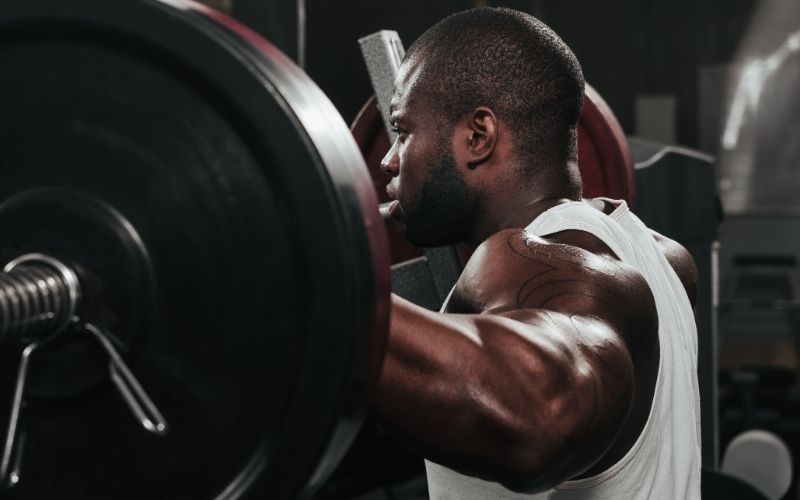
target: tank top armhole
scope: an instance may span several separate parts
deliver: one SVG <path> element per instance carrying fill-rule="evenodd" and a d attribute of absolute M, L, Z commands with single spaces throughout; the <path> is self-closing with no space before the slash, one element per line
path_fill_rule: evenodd
<path fill-rule="evenodd" d="M 603 215 L 618 222 L 630 212 L 626 203 L 622 200 L 610 214 L 605 214 L 596 209 L 581 202 L 571 202 L 556 206 L 543 213 L 524 229 L 538 236 L 542 237 L 562 231 L 569 230 L 577 230 L 589 233 L 601 240 L 619 256 L 622 255 L 618 244 L 610 238 L 606 238 L 592 229 L 591 224 L 583 221 L 568 220 L 560 216 L 557 212 L 574 207 L 580 210 L 590 210 L 591 217 L 598 215 Z M 614 477 L 618 474 L 630 463 L 640 450 L 651 429 L 657 404 L 663 383 L 663 363 L 664 349 L 659 335 L 659 354 L 657 376 L 650 408 L 646 422 L 633 445 L 622 458 L 605 470 L 590 477 L 566 481 L 556 486 L 554 490 L 572 490 L 586 488 L 597 485 Z"/>
<path fill-rule="evenodd" d="M 591 487 L 606 481 L 614 477 L 622 471 L 628 463 L 632 461 L 638 453 L 651 429 L 652 423 L 656 409 L 656 403 L 661 392 L 662 382 L 662 355 L 660 352 L 659 357 L 659 364 L 656 383 L 650 408 L 646 422 L 634 444 L 622 458 L 605 470 L 595 475 L 585 478 L 566 481 L 553 488 L 557 490 L 564 489 L 581 489 Z"/>

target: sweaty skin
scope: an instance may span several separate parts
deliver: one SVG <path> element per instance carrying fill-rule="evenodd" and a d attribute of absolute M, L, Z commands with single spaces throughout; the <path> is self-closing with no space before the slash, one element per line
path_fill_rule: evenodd
<path fill-rule="evenodd" d="M 387 189 L 409 220 L 424 220 L 425 197 L 421 195 L 432 173 L 443 164 L 453 164 L 468 196 L 462 196 L 469 222 L 448 237 L 466 241 L 476 248 L 459 279 L 444 313 L 431 312 L 393 295 L 388 349 L 376 396 L 378 415 L 425 458 L 464 473 L 503 484 L 514 491 L 544 491 L 566 480 L 602 472 L 625 455 L 640 434 L 649 413 L 658 369 L 658 322 L 653 296 L 645 280 L 636 270 L 622 263 L 604 243 L 586 232 L 566 231 L 543 238 L 525 234 L 523 228 L 545 210 L 564 201 L 580 199 L 563 188 L 564 177 L 543 176 L 526 188 L 510 173 L 515 160 L 509 130 L 490 108 L 479 107 L 458 120 L 442 146 L 441 124 L 425 110 L 425 103 L 413 95 L 420 63 L 413 60 L 404 62 L 392 102 L 392 120 L 400 134 L 383 162 L 383 170 L 393 177 Z M 697 273 L 687 251 L 675 242 L 653 234 L 692 298 Z M 590 200 L 594 207 L 609 213 L 615 206 L 602 200 Z M 436 241 L 437 235 L 422 230 L 414 233 L 420 240 Z"/>

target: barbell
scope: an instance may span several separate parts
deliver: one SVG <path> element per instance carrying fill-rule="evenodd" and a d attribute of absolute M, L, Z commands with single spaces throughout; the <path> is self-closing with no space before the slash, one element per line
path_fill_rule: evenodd
<path fill-rule="evenodd" d="M 310 497 L 335 467 L 359 430 L 380 370 L 388 326 L 391 253 L 373 182 L 361 152 L 389 147 L 352 134 L 327 98 L 299 68 L 261 37 L 216 11 L 183 0 L 31 0 L 6 4 L 0 13 L 0 245 L 0 403 L 3 434 L 0 488 L 17 498 L 287 498 Z"/>

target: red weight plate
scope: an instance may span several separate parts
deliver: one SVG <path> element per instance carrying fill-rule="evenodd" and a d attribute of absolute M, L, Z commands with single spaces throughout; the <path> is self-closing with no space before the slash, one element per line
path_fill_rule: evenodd
<path fill-rule="evenodd" d="M 625 199 L 631 207 L 635 201 L 635 183 L 633 162 L 628 144 L 622 128 L 608 105 L 591 85 L 587 83 L 582 111 L 578 125 L 579 166 L 583 182 L 583 196 L 587 198 L 602 196 L 617 199 Z"/>

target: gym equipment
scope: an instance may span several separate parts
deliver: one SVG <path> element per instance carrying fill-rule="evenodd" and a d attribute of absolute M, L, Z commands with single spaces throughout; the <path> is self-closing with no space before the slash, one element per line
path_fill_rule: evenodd
<path fill-rule="evenodd" d="M 4 116 L 0 128 L 0 261 L 8 264 L 0 282 L 0 306 L 3 310 L 0 399 L 3 403 L 3 489 L 15 498 L 235 498 L 247 493 L 277 499 L 308 496 L 338 462 L 359 426 L 379 371 L 388 320 L 388 249 L 374 193 L 357 146 L 334 107 L 306 75 L 267 42 L 218 12 L 182 0 L 35 0 L 5 5 L 0 14 L 0 88 Z"/>
<path fill-rule="evenodd" d="M 771 500 L 777 500 L 784 497 L 790 488 L 793 468 L 791 454 L 787 445 L 780 437 L 769 431 L 761 429 L 751 429 L 736 436 L 727 446 L 722 461 L 721 471 L 729 475 L 745 481 Z"/>
<path fill-rule="evenodd" d="M 748 483 L 738 478 L 722 472 L 710 469 L 703 468 L 701 471 L 701 494 L 703 498 L 716 499 L 739 500 L 768 500 L 768 498 Z"/>

